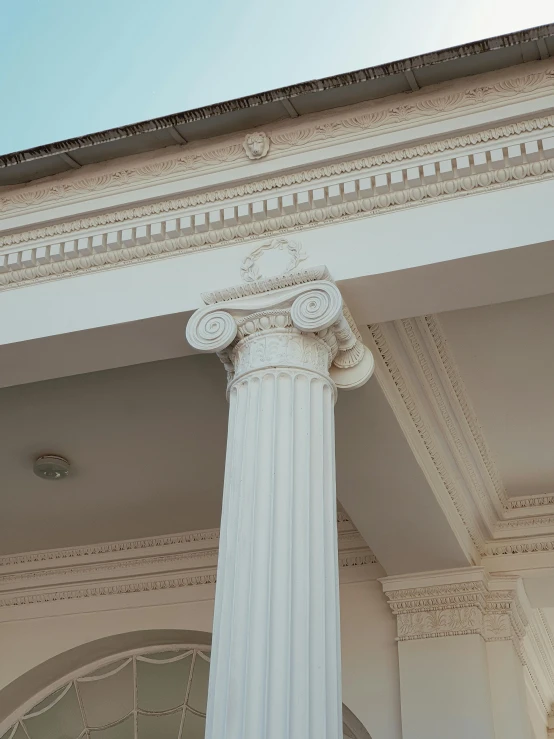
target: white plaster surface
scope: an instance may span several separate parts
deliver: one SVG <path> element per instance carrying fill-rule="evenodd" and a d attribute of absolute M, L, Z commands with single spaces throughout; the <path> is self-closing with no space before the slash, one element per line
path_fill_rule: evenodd
<path fill-rule="evenodd" d="M 494 727 L 486 650 L 485 643 L 479 635 L 464 635 L 399 642 L 400 684 L 402 703 L 402 721 L 403 739 L 472 739 L 497 739 Z"/>
<path fill-rule="evenodd" d="M 399 670 L 395 620 L 391 613 L 378 581 L 368 581 L 359 583 L 345 584 L 340 587 L 342 659 L 343 669 L 343 701 L 360 719 L 371 735 L 372 739 L 402 739 L 400 708 Z"/>
<path fill-rule="evenodd" d="M 394 620 L 377 580 L 342 585 L 340 591 L 343 680 L 343 701 L 367 728 L 373 739 L 401 739 L 398 670 Z M 147 630 L 157 631 L 166 630 L 201 631 L 211 636 L 214 599 L 174 604 L 133 607 L 137 597 L 124 598 L 122 607 L 104 611 L 95 610 L 95 603 L 91 604 L 89 612 L 63 616 L 18 620 L 0 624 L 0 690 L 33 668 L 59 654 L 97 639 Z"/>

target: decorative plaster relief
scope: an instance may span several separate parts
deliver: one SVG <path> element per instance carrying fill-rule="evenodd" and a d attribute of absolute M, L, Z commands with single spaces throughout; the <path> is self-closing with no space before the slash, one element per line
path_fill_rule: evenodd
<path fill-rule="evenodd" d="M 124 595 L 214 584 L 216 576 L 219 530 L 213 529 L 172 535 L 55 550 L 0 556 L 0 608 L 70 601 L 103 596 Z M 339 559 L 339 568 L 347 582 L 352 579 L 374 579 L 383 573 L 376 558 L 344 512 L 337 515 Z"/>
<path fill-rule="evenodd" d="M 275 234 L 322 226 L 330 223 L 382 214 L 404 208 L 553 177 L 554 169 L 554 136 L 545 136 L 536 140 L 429 163 L 339 182 L 250 203 L 235 205 L 193 215 L 167 218 L 154 223 L 125 227 L 118 230 L 89 235 L 0 255 L 0 289 L 82 273 L 190 252 L 258 238 L 266 234 Z M 128 214 L 137 218 L 138 212 L 134 210 Z M 344 165 L 351 169 L 353 162 Z"/>
<path fill-rule="evenodd" d="M 528 515 L 540 512 L 540 507 L 552 505 L 552 496 L 533 496 L 527 504 L 524 499 L 510 499 L 507 495 L 446 339 L 437 316 L 428 316 L 369 327 L 378 357 L 377 375 L 382 386 L 391 388 L 387 398 L 398 414 L 409 419 L 409 425 L 402 425 L 412 444 L 423 442 L 427 460 L 434 475 L 428 478 L 439 500 L 446 497 L 453 503 L 464 526 L 481 554 L 514 554 L 536 551 L 552 551 L 554 547 L 554 516 L 548 508 L 543 515 Z M 527 537 L 523 542 L 508 542 L 505 537 Z M 446 441 L 451 453 L 444 453 L 443 446 Z M 541 537 L 527 538 L 532 533 Z M 441 479 L 440 487 L 433 482 Z"/>
<path fill-rule="evenodd" d="M 0 571 L 20 565 L 32 565 L 34 569 L 37 564 L 73 559 L 87 561 L 107 554 L 111 559 L 120 554 L 139 556 L 154 550 L 163 550 L 170 547 L 208 542 L 211 546 L 219 540 L 219 529 L 209 529 L 178 534 L 112 542 L 58 549 L 38 551 L 0 556 Z"/>
<path fill-rule="evenodd" d="M 267 134 L 261 131 L 255 131 L 247 134 L 244 140 L 243 145 L 245 152 L 249 159 L 256 160 L 266 156 L 270 147 L 270 140 L 267 135 Z"/>
<path fill-rule="evenodd" d="M 15 245 L 76 232 L 105 225 L 128 222 L 138 218 L 150 217 L 182 210 L 214 204 L 235 198 L 240 198 L 342 175 L 383 167 L 397 162 L 408 161 L 491 142 L 504 140 L 554 127 L 554 115 L 509 123 L 493 128 L 420 144 L 416 146 L 393 150 L 370 156 L 321 166 L 238 185 L 214 191 L 210 191 L 96 215 L 21 232 L 0 236 L 0 247 Z M 200 220 L 196 230 L 200 232 L 217 227 L 217 223 Z M 266 212 L 261 208 L 256 211 L 259 221 Z M 236 214 L 242 221 L 247 214 L 242 211 Z M 268 215 L 277 215 L 269 209 Z M 228 216 L 226 225 L 232 225 Z M 482 162 L 480 157 L 480 165 L 485 166 L 486 162 Z M 451 174 L 447 172 L 447 180 Z M 64 200 L 63 194 L 59 199 Z"/>
<path fill-rule="evenodd" d="M 14 596 L 0 597 L 0 608 L 38 604 L 106 596 L 131 594 L 204 585 L 213 585 L 216 581 L 216 574 L 214 572 L 209 574 L 193 575 L 180 577 L 157 579 L 143 579 L 136 581 L 98 586 L 89 586 L 84 588 L 55 590 L 37 593 L 32 593 Z"/>
<path fill-rule="evenodd" d="M 441 451 L 439 431 L 435 427 L 434 417 L 423 412 L 420 395 L 413 389 L 415 384 L 410 376 L 412 370 L 409 363 L 402 361 L 400 352 L 392 342 L 394 338 L 394 324 L 373 324 L 368 326 L 375 351 L 376 360 L 376 376 L 391 406 L 399 418 L 400 424 L 409 441 L 420 450 L 419 454 L 424 454 L 436 477 L 429 481 L 439 501 L 445 496 L 454 507 L 463 528 L 476 550 L 476 557 L 484 552 L 486 537 L 480 521 L 473 511 L 473 506 L 460 489 L 459 477 L 451 465 L 447 464 Z M 451 524 L 455 530 L 457 521 L 451 520 Z"/>
<path fill-rule="evenodd" d="M 202 296 L 207 305 L 195 312 L 187 324 L 186 335 L 188 343 L 198 351 L 218 354 L 228 374 L 228 390 L 240 378 L 255 369 L 267 368 L 285 372 L 286 368 L 307 369 L 332 379 L 334 388 L 353 389 L 365 383 L 372 374 L 374 365 L 372 353 L 366 348 L 336 285 L 331 279 L 324 266 L 229 288 L 216 294 L 210 293 Z"/>
<path fill-rule="evenodd" d="M 483 626 L 483 619 L 481 611 L 477 608 L 461 608 L 426 611 L 411 613 L 400 613 L 397 618 L 398 641 L 421 638 L 428 638 L 440 636 L 450 636 L 466 634 L 481 633 Z"/>
<path fill-rule="evenodd" d="M 520 579 L 510 576 L 490 580 L 480 567 L 451 571 L 453 582 L 442 582 L 438 584 L 426 584 L 449 578 L 447 573 L 424 573 L 412 576 L 385 578 L 381 580 L 392 611 L 397 617 L 398 641 L 470 634 L 479 634 L 487 641 L 510 639 L 520 641 L 525 635 L 528 619 L 520 602 L 524 595 Z M 411 582 L 416 586 L 404 587 Z M 403 586 L 396 590 L 397 583 Z"/>
<path fill-rule="evenodd" d="M 473 567 L 383 578 L 381 582 L 393 613 L 397 616 L 398 641 L 478 634 L 486 641 L 511 641 L 546 713 L 550 712 L 554 699 L 554 644 L 546 623 L 540 612 L 530 606 L 520 577 L 509 575 L 489 578 L 482 568 Z"/>
<path fill-rule="evenodd" d="M 494 540 L 487 542 L 486 548 L 484 553 L 488 556 L 514 555 L 535 553 L 554 552 L 554 537 L 551 535 L 535 536 L 523 539 L 515 539 Z"/>
<path fill-rule="evenodd" d="M 273 273 L 276 275 L 288 274 L 298 267 L 301 262 L 307 259 L 307 256 L 299 242 L 290 240 L 286 238 L 275 238 L 254 249 L 250 254 L 246 256 L 241 265 L 240 271 L 242 279 L 246 282 L 252 282 L 270 275 L 261 273 L 259 263 L 268 253 L 277 250 L 288 255 L 288 260 Z"/>
<path fill-rule="evenodd" d="M 554 494 L 544 494 L 542 495 L 518 496 L 509 498 L 508 501 L 511 509 L 516 510 L 526 508 L 532 508 L 537 506 L 554 505 Z"/>
<path fill-rule="evenodd" d="M 275 157 L 291 151 L 302 151 L 322 146 L 324 142 L 333 143 L 353 140 L 427 121 L 441 120 L 463 112 L 475 112 L 512 102 L 514 98 L 520 101 L 539 96 L 542 91 L 551 89 L 554 79 L 554 65 L 550 59 L 542 62 L 525 64 L 523 68 L 510 69 L 446 83 L 422 90 L 349 107 L 346 116 L 344 110 L 315 114 L 293 121 L 285 121 L 275 125 L 266 135 Z M 0 196 L 0 213 L 32 210 L 57 201 L 69 202 L 111 191 L 160 182 L 169 182 L 187 175 L 236 166 L 248 151 L 238 136 L 226 138 L 225 145 L 209 143 L 188 144 L 184 150 L 180 146 L 178 154 L 162 155 L 133 166 L 132 160 L 126 168 L 106 166 L 84 178 L 76 172 L 47 182 L 15 188 Z"/>

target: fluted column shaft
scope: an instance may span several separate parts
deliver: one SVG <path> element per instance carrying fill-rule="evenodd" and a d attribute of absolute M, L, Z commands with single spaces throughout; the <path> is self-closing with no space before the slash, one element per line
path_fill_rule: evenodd
<path fill-rule="evenodd" d="M 338 739 L 342 731 L 341 705 L 334 432 L 335 388 L 326 370 L 328 349 L 320 339 L 272 330 L 248 338 L 248 361 L 267 358 L 272 349 L 285 360 L 283 366 L 269 366 L 238 373 L 229 390 L 230 412 L 211 671 L 207 739 Z M 287 366 L 285 358 L 311 354 L 315 361 L 304 361 L 305 366 Z M 247 353 L 239 344 L 236 354 Z"/>
<path fill-rule="evenodd" d="M 187 327 L 188 341 L 198 350 L 218 353 L 228 373 L 230 410 L 207 717 L 206 739 L 341 739 L 342 721 L 334 439 L 334 407 L 337 387 L 355 388 L 371 376 L 373 359 L 353 327 L 338 290 L 323 267 L 309 272 L 251 286 L 240 286 L 204 296 L 208 305 L 195 313 Z"/>

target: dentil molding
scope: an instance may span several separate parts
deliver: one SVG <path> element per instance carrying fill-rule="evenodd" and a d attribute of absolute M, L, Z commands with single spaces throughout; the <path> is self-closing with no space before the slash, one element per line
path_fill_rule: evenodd
<path fill-rule="evenodd" d="M 372 165 L 369 158 L 357 161 L 351 160 L 254 184 L 261 191 L 262 198 L 238 197 L 224 190 L 227 200 L 215 197 L 203 208 L 186 207 L 189 197 L 97 216 L 54 227 L 62 238 L 55 241 L 43 237 L 52 227 L 4 237 L 4 244 L 36 242 L 14 250 L 7 247 L 0 256 L 0 290 L 157 259 L 172 257 L 243 242 L 354 219 L 377 216 L 403 209 L 548 179 L 554 176 L 554 115 L 541 120 L 527 121 L 503 127 L 508 135 L 512 127 L 521 127 L 543 133 L 527 135 L 515 134 L 504 141 L 488 137 L 486 145 L 475 145 L 466 153 L 460 139 L 457 149 L 432 158 L 415 152 L 411 161 L 399 167 Z M 293 185 L 304 180 L 310 184 L 299 189 Z M 479 135 L 467 136 L 470 141 Z M 101 228 L 106 221 L 112 225 Z"/>
<path fill-rule="evenodd" d="M 480 554 L 485 555 L 547 551 L 554 551 L 554 515 L 552 495 L 510 498 L 507 494 L 461 376 L 437 316 L 426 316 L 370 326 L 371 347 L 376 358 L 376 375 L 412 447 L 423 464 L 424 470 L 437 498 L 456 510 L 457 519 L 450 519 L 451 524 L 463 539 L 462 525 Z"/>
<path fill-rule="evenodd" d="M 250 163 L 250 159 L 265 157 L 276 158 L 291 152 L 301 152 L 340 142 L 346 142 L 428 121 L 437 121 L 457 115 L 494 108 L 510 102 L 531 99 L 551 90 L 554 79 L 554 65 L 551 60 L 529 63 L 505 70 L 441 84 L 420 91 L 405 93 L 340 110 L 302 116 L 300 120 L 281 122 L 265 130 L 231 136 L 215 142 L 189 144 L 168 155 L 157 155 L 128 160 L 122 168 L 121 163 L 90 168 L 88 177 L 76 173 L 56 177 L 47 181 L 5 191 L 0 198 L 0 214 L 29 211 L 61 201 L 67 203 L 109 192 L 115 192 L 156 183 L 167 183 L 183 177 Z"/>
<path fill-rule="evenodd" d="M 426 408 L 424 388 L 414 374 L 410 356 L 398 333 L 398 321 L 389 323 L 369 325 L 368 343 L 375 357 L 375 373 L 380 386 L 429 482 L 432 489 L 452 528 L 471 561 L 477 562 L 484 551 L 487 533 L 477 512 L 471 502 L 471 496 L 461 490 L 461 479 L 447 462 L 444 450 L 444 440 L 428 407 Z"/>
<path fill-rule="evenodd" d="M 544 616 L 530 607 L 521 579 L 511 575 L 489 577 L 480 566 L 389 577 L 380 580 L 392 611 L 397 620 L 397 641 L 478 635 L 486 641 L 512 641 L 522 664 L 541 702 L 545 715 L 549 713 L 554 702 L 554 644 Z"/>
<path fill-rule="evenodd" d="M 398 641 L 403 641 L 415 639 L 478 634 L 488 641 L 497 640 L 522 640 L 529 621 L 519 600 L 525 597 L 520 579 L 508 576 L 494 580 L 489 579 L 482 568 L 465 568 L 460 570 L 383 578 L 381 582 L 393 613 L 397 618 Z"/>
<path fill-rule="evenodd" d="M 554 116 L 548 115 L 507 123 L 499 126 L 397 149 L 393 149 L 374 155 L 318 166 L 264 179 L 258 179 L 213 191 L 205 191 L 183 197 L 143 204 L 130 208 L 112 210 L 92 216 L 69 220 L 39 228 L 14 232 L 0 236 L 0 246 L 11 246 L 63 235 L 98 227 L 130 222 L 139 218 L 158 217 L 162 214 L 171 214 L 184 209 L 198 209 L 208 205 L 207 212 L 225 201 L 257 195 L 345 174 L 386 167 L 397 162 L 417 160 L 485 144 L 504 141 L 537 131 L 552 129 L 554 125 Z M 205 223 L 200 215 L 197 223 L 192 218 L 190 225 L 194 227 L 192 232 L 202 233 L 207 230 L 216 228 L 220 225 L 212 219 Z M 477 165 L 482 172 L 485 162 L 479 156 Z M 457 168 L 442 173 L 447 180 Z M 255 208 L 256 219 L 261 220 L 262 213 L 259 208 Z M 395 189 L 399 188 L 400 178 L 395 176 Z M 350 188 L 348 201 L 354 199 Z M 429 178 L 429 168 L 427 168 L 427 181 Z M 305 207 L 304 197 L 300 200 Z M 495 165 L 499 166 L 501 162 L 497 160 Z M 533 154 L 537 158 L 536 150 Z"/>
<path fill-rule="evenodd" d="M 48 604 L 65 612 L 81 607 L 82 601 L 110 602 L 110 597 L 157 593 L 215 585 L 218 553 L 219 528 L 178 534 L 84 546 L 0 556 L 0 620 L 22 617 L 21 608 L 33 608 L 33 615 L 41 615 L 40 606 Z M 384 574 L 377 560 L 343 510 L 339 509 L 337 518 L 339 550 L 339 570 L 342 583 L 374 579 Z M 110 607 L 120 607 L 117 597 Z M 195 598 L 193 589 L 189 598 Z"/>

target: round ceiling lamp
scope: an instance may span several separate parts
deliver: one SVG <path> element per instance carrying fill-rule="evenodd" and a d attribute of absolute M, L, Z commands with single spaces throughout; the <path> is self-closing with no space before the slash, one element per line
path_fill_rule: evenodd
<path fill-rule="evenodd" d="M 58 480 L 68 476 L 70 468 L 70 463 L 63 457 L 56 455 L 43 455 L 36 459 L 34 463 L 33 470 L 34 474 L 43 479 L 48 480 Z"/>

